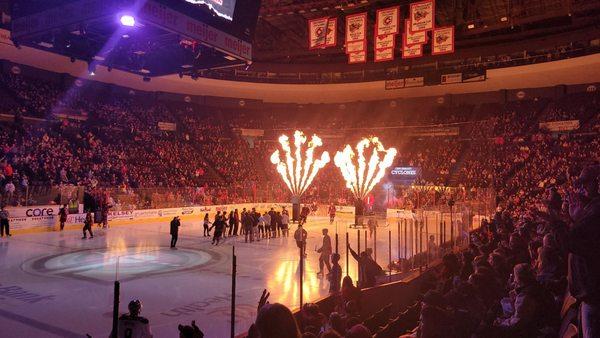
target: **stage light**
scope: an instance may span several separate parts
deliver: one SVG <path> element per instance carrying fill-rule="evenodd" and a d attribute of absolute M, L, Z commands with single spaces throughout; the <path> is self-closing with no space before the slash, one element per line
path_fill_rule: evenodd
<path fill-rule="evenodd" d="M 133 16 L 129 15 L 123 15 L 120 17 L 120 21 L 123 26 L 133 27 L 135 24 L 135 19 Z"/>
<path fill-rule="evenodd" d="M 505 16 L 504 16 L 500 18 L 500 21 L 503 22 L 507 22 L 508 20 L 509 19 Z"/>
<path fill-rule="evenodd" d="M 303 145 L 307 143 L 307 137 L 300 131 L 295 131 L 294 136 L 294 150 L 290 144 L 290 138 L 286 135 L 280 135 L 279 141 L 285 157 L 283 161 L 280 157 L 280 150 L 276 150 L 270 157 L 271 162 L 276 165 L 276 169 L 293 196 L 299 198 L 311 184 L 320 169 L 330 162 L 330 156 L 326 150 L 322 153 L 320 158 L 314 159 L 314 152 L 316 148 L 322 146 L 322 141 L 317 135 L 313 135 L 308 145 L 307 149 L 303 151 Z"/>
<path fill-rule="evenodd" d="M 472 24 L 468 24 L 467 28 L 470 29 L 474 29 L 475 28 L 475 24 L 471 23 Z"/>
<path fill-rule="evenodd" d="M 334 158 L 335 165 L 339 168 L 346 183 L 347 188 L 350 189 L 357 200 L 363 200 L 381 179 L 384 177 L 386 169 L 392 165 L 397 152 L 396 148 L 391 148 L 385 149 L 383 145 L 376 137 L 362 139 L 355 147 L 356 153 L 350 145 L 346 145 L 342 152 L 338 151 Z M 365 151 L 369 148 L 373 150 L 367 163 L 365 156 Z M 379 154 L 385 154 L 382 159 Z"/>
<path fill-rule="evenodd" d="M 88 74 L 91 76 L 95 76 L 96 74 L 96 65 L 93 63 L 88 63 Z"/>

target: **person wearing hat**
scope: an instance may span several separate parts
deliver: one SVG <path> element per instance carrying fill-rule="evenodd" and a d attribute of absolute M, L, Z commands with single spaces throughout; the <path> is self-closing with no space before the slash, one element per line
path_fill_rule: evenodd
<path fill-rule="evenodd" d="M 572 225 L 566 234 L 566 248 L 569 253 L 569 288 L 571 295 L 581 302 L 581 318 L 582 334 L 583 338 L 594 337 L 600 337 L 600 251 L 599 247 L 600 239 L 600 195 L 598 190 L 599 186 L 600 165 L 585 167 L 574 184 L 577 191 L 568 195 L 569 213 L 572 221 Z"/>
<path fill-rule="evenodd" d="M 118 322 L 118 331 L 116 335 L 112 332 L 111 337 L 126 338 L 134 337 L 139 338 L 149 338 L 153 337 L 148 319 L 139 315 L 143 306 L 139 300 L 131 300 L 128 305 L 129 313 L 120 316 Z"/>
<path fill-rule="evenodd" d="M 178 228 L 179 228 L 181 224 L 179 218 L 179 216 L 175 216 L 170 223 L 170 232 L 171 238 L 170 247 L 175 249 L 178 238 Z"/>

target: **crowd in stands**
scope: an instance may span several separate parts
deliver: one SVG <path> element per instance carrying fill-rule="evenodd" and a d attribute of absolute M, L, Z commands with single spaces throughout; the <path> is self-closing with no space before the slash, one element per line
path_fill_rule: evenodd
<path fill-rule="evenodd" d="M 551 169 L 560 180 L 572 174 L 565 171 L 569 163 L 585 159 L 593 160 L 597 156 L 598 96 L 595 92 L 572 93 L 557 100 L 541 99 L 525 99 L 505 104 L 485 104 L 479 107 L 466 105 L 443 107 L 424 114 L 386 114 L 383 106 L 368 121 L 361 118 L 370 109 L 359 105 L 356 112 L 349 112 L 347 108 L 328 114 L 314 114 L 304 107 L 288 118 L 276 112 L 221 110 L 188 103 L 151 100 L 126 93 L 111 95 L 86 91 L 85 86 L 71 85 L 61 90 L 58 84 L 17 74 L 1 74 L 2 95 L 8 97 L 0 107 L 4 113 L 15 116 L 15 122 L 2 122 L 1 148 L 2 190 L 4 201 L 11 204 L 27 204 L 28 189 L 34 186 L 68 184 L 85 186 L 89 189 L 114 189 L 137 197 L 131 199 L 136 206 L 152 205 L 135 190 L 149 188 L 158 191 L 174 189 L 173 195 L 188 195 L 186 202 L 208 204 L 266 199 L 288 199 L 288 193 L 282 184 L 273 184 L 274 167 L 269 161 L 269 155 L 278 145 L 276 138 L 286 130 L 301 129 L 327 136 L 324 148 L 333 155 L 343 144 L 356 142 L 359 136 L 373 134 L 373 129 L 355 129 L 358 124 L 364 128 L 387 127 L 377 132 L 384 144 L 398 148 L 397 165 L 420 166 L 423 174 L 415 184 L 429 186 L 459 186 L 468 192 L 476 188 L 494 188 L 503 200 L 515 195 L 526 195 L 553 184 L 544 179 L 546 170 Z M 337 169 L 331 165 L 323 169 L 305 195 L 307 202 L 349 202 L 351 198 Z M 455 126 L 460 128 L 460 135 L 405 137 L 408 126 Z M 395 188 L 393 196 L 386 192 L 388 203 L 416 206 L 438 200 L 433 192 L 433 199 L 410 192 Z M 580 120 L 580 129 L 571 133 L 557 135 L 539 128 L 537 123 L 576 118 Z M 264 129 L 264 137 L 250 139 L 240 135 L 239 127 Z M 158 122 L 176 123 L 176 131 L 160 130 Z M 42 121 L 28 118 L 45 117 Z"/>

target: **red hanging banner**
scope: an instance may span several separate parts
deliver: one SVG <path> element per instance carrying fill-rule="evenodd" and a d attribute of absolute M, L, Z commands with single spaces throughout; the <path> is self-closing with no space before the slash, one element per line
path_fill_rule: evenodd
<path fill-rule="evenodd" d="M 321 48 L 325 47 L 326 41 L 327 32 L 328 24 L 328 20 L 327 16 L 322 18 L 312 19 L 308 21 L 308 34 L 309 44 L 308 42 L 309 49 L 314 49 Z"/>
<path fill-rule="evenodd" d="M 337 43 L 336 39 L 337 27 L 337 18 L 332 18 L 324 17 L 322 18 L 312 19 L 308 21 L 308 29 L 309 49 L 314 49 L 330 47 L 335 46 Z"/>
<path fill-rule="evenodd" d="M 433 31 L 432 40 L 432 55 L 446 54 L 453 53 L 455 49 L 454 42 L 455 38 L 454 35 L 454 26 L 450 26 L 448 27 L 441 27 L 437 28 Z"/>
<path fill-rule="evenodd" d="M 348 56 L 348 63 L 350 64 L 361 63 L 365 63 L 366 61 L 366 51 L 360 51 L 358 52 L 349 53 Z"/>
<path fill-rule="evenodd" d="M 405 20 L 405 34 L 404 32 L 403 37 L 404 39 L 403 44 L 407 46 L 412 46 L 416 44 L 426 44 L 427 42 L 427 33 L 426 31 L 416 32 L 410 32 L 410 20 Z"/>
<path fill-rule="evenodd" d="M 394 59 L 394 48 L 385 48 L 381 49 L 376 49 L 374 55 L 374 61 L 377 62 L 390 61 Z"/>
<path fill-rule="evenodd" d="M 407 46 L 403 44 L 402 55 L 402 59 L 421 57 L 423 54 L 423 46 L 422 44 L 418 44 L 410 46 Z M 404 35 L 406 34 L 403 34 L 403 41 L 406 41 L 406 37 Z"/>
<path fill-rule="evenodd" d="M 367 12 L 350 15 L 346 17 L 346 35 L 345 39 L 346 43 L 351 42 L 366 40 Z"/>
<path fill-rule="evenodd" d="M 434 0 L 427 0 L 410 4 L 410 32 L 416 32 L 426 31 L 434 29 L 435 23 L 435 5 Z"/>
<path fill-rule="evenodd" d="M 379 36 L 391 34 L 398 34 L 400 27 L 400 19 L 399 21 L 400 14 L 400 10 L 399 6 L 392 7 L 380 9 L 376 11 L 376 24 L 375 35 Z"/>

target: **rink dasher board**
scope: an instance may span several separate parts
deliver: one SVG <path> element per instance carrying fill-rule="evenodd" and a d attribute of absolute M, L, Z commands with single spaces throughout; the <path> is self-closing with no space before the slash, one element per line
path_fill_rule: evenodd
<path fill-rule="evenodd" d="M 248 203 L 182 207 L 154 209 L 130 210 L 112 210 L 108 212 L 108 220 L 111 225 L 128 224 L 135 223 L 141 220 L 145 222 L 167 222 L 177 216 L 184 221 L 196 221 L 201 222 L 205 215 L 208 214 L 210 221 L 213 221 L 217 212 L 223 212 L 228 213 L 236 209 L 241 213 L 242 209 L 250 210 L 254 209 L 261 213 L 268 212 L 272 208 L 279 212 L 284 207 L 291 212 L 293 204 L 287 203 L 270 202 L 272 203 Z M 16 233 L 53 231 L 57 229 L 59 218 L 58 212 L 60 208 L 59 204 L 33 207 L 21 207 L 8 209 L 10 214 L 11 231 L 16 229 Z M 80 226 L 85 222 L 86 213 L 68 214 L 65 224 L 69 226 Z M 354 216 L 354 206 L 336 205 L 336 215 L 341 218 Z M 327 213 L 328 205 L 319 205 L 317 214 Z M 42 216 L 28 216 L 27 210 L 37 210 L 28 214 Z"/>

